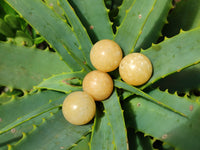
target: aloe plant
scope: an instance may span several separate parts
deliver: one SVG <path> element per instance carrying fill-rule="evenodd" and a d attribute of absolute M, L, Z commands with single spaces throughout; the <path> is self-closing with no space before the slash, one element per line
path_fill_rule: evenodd
<path fill-rule="evenodd" d="M 110 150 L 115 149 L 120 150 L 131 149 L 135 150 L 146 149 L 158 149 L 167 150 L 171 149 L 190 150 L 200 150 L 200 127 L 200 105 L 199 98 L 200 80 L 199 76 L 200 70 L 200 30 L 199 26 L 200 0 L 183 1 L 176 3 L 171 0 L 124 0 L 118 1 L 112 0 L 14 0 L 0 1 L 1 12 L 0 17 L 0 85 L 1 89 L 0 102 L 0 149 L 27 150 L 46 150 L 68 149 L 77 150 Z M 111 39 L 118 43 L 123 50 L 124 56 L 133 52 L 139 52 L 145 55 L 151 60 L 154 70 L 151 79 L 144 85 L 137 87 L 131 86 L 122 81 L 117 70 L 110 73 L 114 82 L 114 89 L 112 95 L 106 100 L 96 103 L 97 111 L 94 120 L 88 124 L 80 126 L 70 124 L 63 117 L 61 109 L 63 101 L 70 92 L 82 90 L 82 81 L 85 75 L 94 69 L 90 61 L 89 55 L 92 45 L 102 39 Z"/>

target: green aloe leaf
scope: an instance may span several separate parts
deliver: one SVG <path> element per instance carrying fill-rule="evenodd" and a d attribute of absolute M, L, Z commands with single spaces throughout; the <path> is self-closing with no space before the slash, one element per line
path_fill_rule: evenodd
<path fill-rule="evenodd" d="M 199 77 L 200 71 L 200 63 L 199 63 L 195 65 L 194 65 L 182 70 L 182 71 L 175 73 L 165 78 L 160 80 L 154 84 L 154 87 L 158 87 L 158 86 L 163 89 L 167 89 L 171 92 L 176 92 L 174 91 L 183 92 L 188 92 L 192 89 L 200 89 L 200 75 Z"/>
<path fill-rule="evenodd" d="M 142 49 L 146 49 L 150 47 L 151 47 L 152 43 L 156 43 L 159 37 L 160 35 L 161 37 L 161 32 L 164 25 L 167 20 L 167 18 L 170 8 L 172 8 L 172 0 L 167 0 L 165 1 L 157 0 L 152 12 L 151 13 L 148 18 L 146 22 L 142 31 L 142 33 L 137 42 L 135 48 L 134 46 L 134 51 L 140 51 L 141 47 Z"/>
<path fill-rule="evenodd" d="M 151 78 L 142 88 L 144 88 L 150 85 L 158 80 L 176 72 L 179 72 L 185 68 L 198 63 L 200 62 L 200 55 L 199 51 L 200 47 L 199 43 L 200 35 L 200 28 L 199 28 L 186 32 L 182 32 L 178 35 L 172 38 L 164 40 L 164 41 L 160 43 L 155 45 L 153 43 L 152 47 L 147 50 L 140 52 L 145 55 L 151 60 L 154 70 L 153 74 Z"/>
<path fill-rule="evenodd" d="M 126 83 L 121 81 L 115 80 L 114 83 L 116 87 L 121 88 L 129 92 L 133 92 L 131 93 L 134 94 L 141 96 L 154 103 L 160 106 L 164 107 L 164 108 L 176 113 L 184 117 L 188 116 L 187 115 L 183 113 L 178 111 L 172 107 L 168 105 L 167 105 L 164 103 L 159 101 L 159 98 L 157 99 L 149 95 L 137 88 L 133 86 L 129 85 Z"/>
<path fill-rule="evenodd" d="M 37 86 L 35 87 L 37 88 L 53 90 L 59 91 L 63 92 L 68 93 L 73 91 L 82 90 L 82 81 L 83 79 L 86 74 L 86 72 L 80 71 L 81 72 L 76 72 L 64 73 L 56 75 L 54 75 L 51 77 L 47 79 L 46 79 Z"/>
<path fill-rule="evenodd" d="M 42 105 L 48 103 L 50 99 L 54 99 L 64 95 L 63 93 L 48 91 L 46 92 L 39 92 L 33 95 L 29 96 L 27 95 L 22 98 L 14 98 L 1 106 L 0 107 L 0 129 L 1 131 L 6 128 L 8 128 L 8 132 L 1 133 L 0 138 L 0 148 L 7 147 L 6 145 L 9 144 L 13 144 L 15 143 L 22 138 L 23 131 L 24 132 L 29 132 L 33 129 L 35 125 L 40 125 L 42 122 L 42 120 L 46 119 L 52 116 L 50 113 L 55 112 L 59 109 L 55 109 L 50 111 L 46 113 L 44 113 L 35 118 L 32 118 L 26 122 L 21 123 L 16 126 L 17 125 L 8 127 L 11 124 L 18 118 L 18 120 L 20 120 L 19 118 L 27 114 L 31 111 L 38 108 Z M 12 113 L 13 110 L 15 110 L 15 113 Z"/>
<path fill-rule="evenodd" d="M 50 119 L 46 119 L 41 125 L 35 127 L 30 133 L 24 134 L 23 138 L 16 144 L 11 147 L 16 150 L 27 149 L 31 150 L 40 149 L 68 149 L 83 137 L 83 135 L 87 135 L 91 128 L 91 124 L 88 124 L 83 126 L 79 126 L 73 125 L 66 121 L 63 116 L 61 110 L 56 113 L 54 113 Z M 32 143 L 31 145 L 30 147 L 30 143 Z"/>
<path fill-rule="evenodd" d="M 61 73 L 66 71 L 67 72 L 71 71 L 69 67 L 63 62 L 62 62 L 56 54 L 52 52 L 48 51 L 42 51 L 35 48 L 28 48 L 23 46 L 17 46 L 12 44 L 0 42 L 0 69 L 1 67 L 0 76 L 0 85 L 8 86 L 10 87 L 28 90 L 32 89 L 33 86 L 38 84 L 43 80 L 41 79 L 46 78 L 54 74 Z"/>
<path fill-rule="evenodd" d="M 53 101 L 51 100 L 58 99 L 61 97 L 65 96 L 65 94 L 57 92 L 51 91 L 47 91 L 45 92 L 40 92 L 36 94 L 31 95 L 27 95 L 21 98 L 15 99 L 13 101 L 9 101 L 9 102 L 5 104 L 0 106 L 1 107 L 0 112 L 0 117 L 2 121 L 1 120 L 0 129 L 0 134 L 4 133 L 13 128 L 21 124 L 50 110 L 53 108 L 57 108 L 58 106 L 62 104 L 63 98 L 60 99 L 60 101 Z M 16 107 L 18 111 L 15 111 L 15 113 L 7 113 L 9 112 L 13 112 L 13 111 Z"/>
<path fill-rule="evenodd" d="M 112 130 L 110 123 L 107 116 L 103 112 L 101 108 L 102 107 L 97 107 L 97 110 L 94 122 L 94 125 L 92 129 L 92 133 L 91 137 L 90 148 L 91 150 L 95 149 L 96 150 L 114 150 L 115 148 L 114 136 Z"/>
<path fill-rule="evenodd" d="M 44 0 L 44 1 L 48 6 L 49 7 L 57 14 L 60 16 L 58 17 L 62 17 L 60 18 L 65 19 L 63 10 L 62 9 L 59 5 L 58 2 L 58 0 Z"/>
<path fill-rule="evenodd" d="M 104 0 L 69 0 L 69 1 L 73 8 L 75 10 L 81 21 L 87 30 L 89 35 L 90 35 L 91 40 L 95 43 L 96 42 L 99 40 L 104 39 L 113 39 L 112 23 L 111 23 L 109 19 L 108 12 L 107 8 L 105 7 Z M 94 17 L 95 16 L 97 17 Z"/>
<path fill-rule="evenodd" d="M 23 135 L 23 133 L 27 133 L 32 131 L 31 130 L 35 127 L 36 124 L 36 126 L 41 124 L 44 120 L 50 118 L 54 112 L 58 111 L 58 109 L 53 109 L 55 110 L 52 110 L 39 116 L 28 121 L 18 126 L 11 129 L 7 132 L 4 133 L 0 135 L 0 148 L 1 150 L 4 146 L 6 150 L 7 150 L 7 144 L 14 144 L 18 142 L 18 141 L 22 139 Z"/>
<path fill-rule="evenodd" d="M 65 20 L 59 18 L 55 12 L 47 6 L 46 6 L 44 2 L 36 0 L 25 0 L 27 1 L 20 0 L 16 2 L 12 0 L 7 0 L 7 2 L 19 12 L 33 27 L 37 29 L 37 30 L 50 44 L 62 57 L 65 62 L 74 70 L 79 70 L 83 67 L 85 67 L 85 69 L 89 69 L 82 63 L 85 61 L 82 51 L 79 50 L 79 43 L 77 39 L 72 30 Z"/>
<path fill-rule="evenodd" d="M 85 28 L 80 21 L 78 17 L 75 13 L 73 9 L 69 3 L 65 0 L 59 0 L 60 4 L 62 7 L 69 22 L 72 27 L 74 32 L 76 35 L 76 36 L 80 43 L 80 48 L 84 53 L 84 55 L 86 59 L 86 62 L 92 69 L 93 67 L 90 61 L 90 55 L 89 55 L 91 47 L 92 47 L 92 43 Z"/>
<path fill-rule="evenodd" d="M 121 105 L 119 101 L 119 98 L 116 91 L 114 91 L 110 98 L 104 101 L 103 100 L 103 104 L 105 109 L 105 114 L 108 118 L 110 125 L 112 129 L 115 146 L 115 149 L 119 150 L 123 149 L 127 149 L 127 136 L 125 123 L 124 121 L 123 110 L 121 109 Z"/>
<path fill-rule="evenodd" d="M 117 42 L 123 50 L 125 56 L 131 52 L 133 52 L 133 48 L 134 48 L 138 39 L 141 34 L 145 24 L 155 5 L 156 1 L 157 0 L 147 0 L 149 1 L 141 0 L 135 0 L 132 4 L 130 8 L 126 11 L 126 14 L 121 24 L 118 29 L 116 34 L 114 38 L 115 42 Z"/>
<path fill-rule="evenodd" d="M 172 7 L 172 1 L 170 0 L 166 0 L 168 1 L 156 1 L 156 3 L 150 15 L 149 15 L 147 20 L 142 30 L 142 32 L 139 38 L 135 47 L 134 46 L 134 51 L 140 51 L 141 47 L 143 49 L 149 48 L 151 45 L 151 44 L 156 42 L 158 38 L 161 34 L 162 26 L 163 28 L 165 21 L 166 23 L 168 13 L 170 8 Z M 130 0 L 124 0 L 119 8 L 119 12 L 116 19 L 114 20 L 116 21 L 118 26 L 122 23 L 123 23 L 123 19 L 124 19 L 131 6 L 134 1 Z"/>
<path fill-rule="evenodd" d="M 144 136 L 144 134 L 140 132 L 136 132 L 135 129 L 131 128 L 129 128 L 127 129 L 128 135 L 128 139 L 129 149 L 132 150 L 132 149 L 135 150 L 153 150 L 153 146 L 151 140 L 149 136 Z"/>
<path fill-rule="evenodd" d="M 90 132 L 89 134 L 86 134 L 88 135 L 81 137 L 83 138 L 70 149 L 72 150 L 89 150 L 89 144 L 91 136 Z"/>
<path fill-rule="evenodd" d="M 125 17 L 129 8 L 130 8 L 135 1 L 136 0 L 123 0 L 121 6 L 119 6 L 119 10 L 118 14 L 115 19 L 116 20 L 114 20 L 117 26 L 121 26 L 120 25 Z"/>
<path fill-rule="evenodd" d="M 169 15 L 168 18 L 169 25 L 167 23 L 163 31 L 163 34 L 168 37 L 171 37 L 179 33 L 180 29 L 186 30 L 190 30 L 200 26 L 200 0 L 193 0 L 187 1 L 183 0 L 176 4 L 176 6 Z"/>
<path fill-rule="evenodd" d="M 146 135 L 150 135 L 158 139 L 170 144 L 178 149 L 187 150 L 191 148 L 197 150 L 200 146 L 198 141 L 200 133 L 199 127 L 200 120 L 198 116 L 200 115 L 200 103 L 196 102 L 190 100 L 185 97 L 179 97 L 175 95 L 160 91 L 156 89 L 150 92 L 149 95 L 153 97 L 157 98 L 178 110 L 184 113 L 188 116 L 187 118 L 180 116 L 175 113 L 148 101 L 141 97 L 134 97 L 125 103 L 124 102 L 125 116 L 127 125 L 135 128 L 140 131 L 144 132 Z"/>

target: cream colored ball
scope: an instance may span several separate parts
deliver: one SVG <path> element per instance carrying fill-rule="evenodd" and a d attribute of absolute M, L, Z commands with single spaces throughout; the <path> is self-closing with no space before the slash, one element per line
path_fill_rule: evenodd
<path fill-rule="evenodd" d="M 105 39 L 106 40 L 101 40 L 94 44 L 90 52 L 90 58 L 91 62 L 96 69 L 105 72 L 110 72 L 116 69 L 119 65 L 123 55 L 120 46 L 115 42 L 111 40 Z"/>
<path fill-rule="evenodd" d="M 66 120 L 72 124 L 77 125 L 82 125 L 86 124 L 93 119 L 94 116 L 96 111 L 96 105 L 94 99 L 89 95 L 85 92 L 79 91 L 75 92 L 74 92 L 68 95 L 65 99 L 62 106 L 62 111 L 64 116 Z"/>
<path fill-rule="evenodd" d="M 82 87 L 83 87 L 83 91 L 87 92 L 90 95 L 97 101 L 101 101 L 107 99 L 111 94 L 113 90 L 113 81 L 109 74 L 108 73 L 97 70 L 93 71 L 92 71 L 89 73 L 84 77 Z"/>
<path fill-rule="evenodd" d="M 140 53 L 131 53 L 124 57 L 121 62 L 119 68 L 119 72 L 122 79 L 127 83 L 131 85 L 138 86 L 143 84 L 147 82 L 150 78 L 151 77 L 153 68 L 150 60 L 144 55 Z"/>

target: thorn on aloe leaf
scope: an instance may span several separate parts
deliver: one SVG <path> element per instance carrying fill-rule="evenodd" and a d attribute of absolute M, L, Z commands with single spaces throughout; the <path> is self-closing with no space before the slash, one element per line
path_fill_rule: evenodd
<path fill-rule="evenodd" d="M 32 123 L 33 129 L 31 130 L 35 130 L 37 127 L 37 125 L 33 124 Z"/>
<path fill-rule="evenodd" d="M 166 91 L 164 92 L 169 93 L 169 90 L 167 89 L 164 90 Z"/>
<path fill-rule="evenodd" d="M 165 36 L 164 39 L 164 41 L 169 39 L 169 38 Z"/>
<path fill-rule="evenodd" d="M 22 139 L 26 137 L 28 135 L 24 132 L 22 132 Z"/>
<path fill-rule="evenodd" d="M 60 58 L 61 62 L 63 59 L 61 56 Z"/>
<path fill-rule="evenodd" d="M 177 96 L 178 96 L 178 92 L 176 90 L 174 94 Z"/>
<path fill-rule="evenodd" d="M 145 50 L 141 48 L 140 53 L 143 53 Z"/>
<path fill-rule="evenodd" d="M 37 47 L 34 43 L 30 48 L 36 49 L 35 48 Z"/>
<path fill-rule="evenodd" d="M 112 22 L 109 22 L 109 23 L 111 26 L 115 23 Z"/>
<path fill-rule="evenodd" d="M 180 29 L 180 33 L 183 33 L 186 32 L 182 29 Z"/>
<path fill-rule="evenodd" d="M 8 150 L 12 150 L 12 146 L 9 144 L 7 144 Z"/>
<path fill-rule="evenodd" d="M 165 20 L 164 22 L 165 24 L 169 24 L 168 20 Z"/>
<path fill-rule="evenodd" d="M 109 121 L 107 125 L 110 126 L 111 126 L 111 123 Z"/>
<path fill-rule="evenodd" d="M 71 147 L 74 147 L 78 145 L 74 143 Z"/>
<path fill-rule="evenodd" d="M 42 124 L 46 122 L 46 119 L 44 118 L 42 118 Z"/>
<path fill-rule="evenodd" d="M 50 112 L 50 113 L 51 118 L 54 114 L 53 112 Z"/>
<path fill-rule="evenodd" d="M 106 12 L 109 13 L 110 11 L 111 10 L 106 8 Z"/>
<path fill-rule="evenodd" d="M 82 136 L 81 139 L 81 140 L 86 139 L 86 136 Z"/>
<path fill-rule="evenodd" d="M 149 134 L 145 133 L 144 132 L 144 137 L 151 136 Z"/>

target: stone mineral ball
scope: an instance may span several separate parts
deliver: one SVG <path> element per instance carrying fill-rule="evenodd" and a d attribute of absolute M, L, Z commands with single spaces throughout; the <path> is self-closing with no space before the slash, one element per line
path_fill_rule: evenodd
<path fill-rule="evenodd" d="M 113 90 L 113 81 L 109 74 L 108 73 L 97 70 L 94 70 L 89 73 L 84 77 L 82 86 L 84 91 L 90 95 L 97 101 L 101 101 L 107 99 L 111 94 Z"/>
<path fill-rule="evenodd" d="M 62 110 L 64 116 L 66 120 L 72 124 L 77 125 L 82 125 L 86 124 L 92 120 L 95 114 L 96 110 L 96 105 L 94 99 L 89 95 L 86 92 L 78 91 L 70 94 L 66 97 L 63 103 Z"/>
<path fill-rule="evenodd" d="M 105 39 L 106 40 L 101 40 L 94 44 L 91 50 L 90 54 L 90 58 L 91 62 L 96 69 L 105 72 L 110 72 L 116 69 L 119 65 L 123 55 L 120 46 L 115 42 L 111 40 Z"/>
<path fill-rule="evenodd" d="M 151 77 L 153 68 L 150 60 L 144 55 L 140 53 L 131 53 L 124 57 L 121 62 L 119 68 L 119 72 L 122 79 L 127 83 L 131 85 L 138 86 L 143 84 L 147 82 L 150 78 Z"/>

